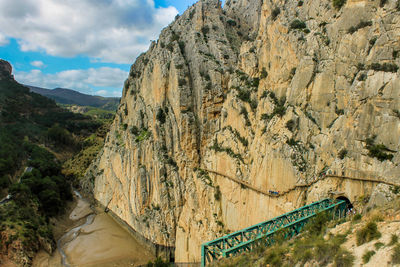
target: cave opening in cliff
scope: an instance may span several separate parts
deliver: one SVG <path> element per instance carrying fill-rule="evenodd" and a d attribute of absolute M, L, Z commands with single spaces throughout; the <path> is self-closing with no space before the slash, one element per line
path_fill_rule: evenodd
<path fill-rule="evenodd" d="M 352 211 L 353 210 L 353 206 L 349 199 L 347 197 L 343 196 L 338 196 L 340 197 L 335 198 L 339 200 L 344 200 L 346 203 L 346 212 Z"/>

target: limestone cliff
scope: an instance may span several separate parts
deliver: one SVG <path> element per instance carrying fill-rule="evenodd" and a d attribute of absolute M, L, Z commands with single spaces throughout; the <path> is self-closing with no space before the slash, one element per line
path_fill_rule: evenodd
<path fill-rule="evenodd" d="M 158 41 L 136 60 L 126 81 L 120 106 L 102 151 L 87 173 L 87 180 L 92 183 L 95 198 L 147 239 L 156 244 L 175 247 L 175 258 L 177 262 L 199 261 L 201 243 L 221 235 L 262 221 L 333 193 L 342 194 L 357 204 L 373 195 L 383 195 L 375 187 L 382 180 L 387 188 L 399 182 L 400 94 L 400 1 L 349 0 L 341 7 L 334 8 L 329 0 L 292 1 L 228 0 L 223 8 L 218 0 L 201 0 L 162 31 Z"/>

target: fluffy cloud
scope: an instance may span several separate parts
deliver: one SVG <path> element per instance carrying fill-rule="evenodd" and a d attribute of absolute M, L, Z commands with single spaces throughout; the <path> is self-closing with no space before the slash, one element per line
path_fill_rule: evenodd
<path fill-rule="evenodd" d="M 68 70 L 52 74 L 47 74 L 37 69 L 26 72 L 16 72 L 15 77 L 18 82 L 24 84 L 47 88 L 53 88 L 60 87 L 72 89 L 88 94 L 99 94 L 105 96 L 120 96 L 122 91 L 123 82 L 128 76 L 128 72 L 122 70 L 117 68 L 104 67 L 96 69 L 92 68 L 85 70 Z M 111 90 L 93 90 L 97 87 L 104 88 L 121 88 L 121 91 Z"/>
<path fill-rule="evenodd" d="M 30 63 L 32 66 L 40 68 L 44 67 L 44 63 L 41 61 L 34 61 Z"/>
<path fill-rule="evenodd" d="M 77 55 L 86 55 L 94 59 L 105 62 L 122 63 L 132 63 L 138 54 L 144 51 L 148 46 L 149 40 L 156 39 L 161 29 L 172 20 L 178 12 L 175 7 L 161 8 L 155 8 L 153 0 L 66 0 L 62 1 L 50 0 L 6 0 L 0 2 L 0 46 L 3 35 L 17 38 L 23 51 L 44 51 L 50 55 L 68 57 L 73 57 Z"/>
<path fill-rule="evenodd" d="M 8 44 L 9 42 L 8 38 L 0 32 L 0 46 L 4 46 Z"/>

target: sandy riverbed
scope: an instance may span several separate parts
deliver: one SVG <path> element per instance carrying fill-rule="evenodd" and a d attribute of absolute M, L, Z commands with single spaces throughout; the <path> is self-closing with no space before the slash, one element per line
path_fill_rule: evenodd
<path fill-rule="evenodd" d="M 84 224 L 88 215 L 94 213 L 88 202 L 83 199 L 76 198 L 76 206 L 70 213 L 57 221 L 55 235 L 60 241 L 62 249 L 67 257 L 67 261 L 70 266 L 83 267 L 99 266 L 112 267 L 135 266 L 145 264 L 150 260 L 154 260 L 154 256 L 144 247 L 129 233 L 107 214 L 103 212 L 96 212 L 93 222 L 80 228 L 75 237 L 70 230 Z M 62 267 L 60 253 L 58 249 L 53 255 L 49 255 L 44 251 L 40 251 L 34 260 L 33 267 Z"/>

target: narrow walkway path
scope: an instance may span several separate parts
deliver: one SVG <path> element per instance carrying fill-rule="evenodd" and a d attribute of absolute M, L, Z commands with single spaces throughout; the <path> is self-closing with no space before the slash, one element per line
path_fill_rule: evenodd
<path fill-rule="evenodd" d="M 381 183 L 392 186 L 400 186 L 400 184 L 393 183 L 388 181 L 370 178 L 360 178 L 344 176 L 336 175 L 326 175 L 307 184 L 298 184 L 291 188 L 285 191 L 277 193 L 271 193 L 271 192 L 254 186 L 246 182 L 234 177 L 212 170 L 205 168 L 201 169 L 210 173 L 224 177 L 233 181 L 245 187 L 261 194 L 266 195 L 272 197 L 279 197 L 284 195 L 292 191 L 299 189 L 304 189 L 309 187 L 318 182 L 323 180 L 327 178 L 335 178 L 351 180 L 360 181 L 366 182 Z"/>

